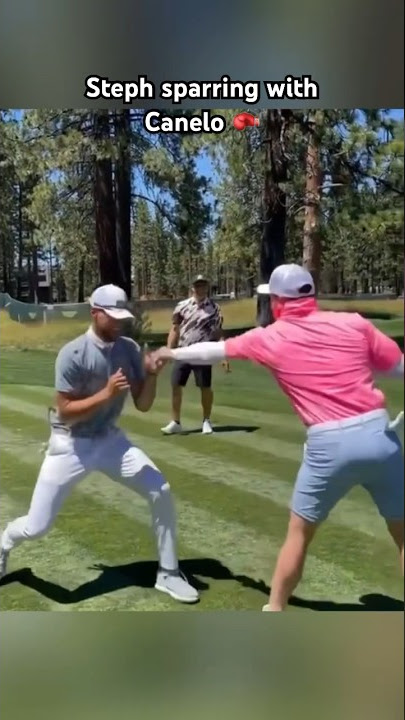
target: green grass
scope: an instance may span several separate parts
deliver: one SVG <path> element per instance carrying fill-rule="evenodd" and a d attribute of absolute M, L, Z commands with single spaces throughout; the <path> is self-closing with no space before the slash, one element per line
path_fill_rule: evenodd
<path fill-rule="evenodd" d="M 38 325 L 34 323 L 21 324 L 10 319 L 7 311 L 0 311 L 0 347 L 10 347 L 22 349 L 44 348 L 49 349 L 55 349 L 85 331 L 89 321 L 65 319 Z M 382 330 L 395 337 L 402 338 L 404 330 L 404 305 L 402 300 L 379 300 L 361 301 L 336 300 L 321 302 L 321 306 L 326 309 L 358 311 L 364 313 L 369 317 L 376 318 L 376 323 Z M 224 330 L 245 328 L 254 326 L 256 313 L 256 299 L 243 299 L 236 301 L 226 301 L 221 304 L 224 318 Z M 145 317 L 145 323 L 148 330 L 145 334 L 144 340 L 161 344 L 165 341 L 171 322 L 171 309 L 165 308 L 150 311 Z"/>
<path fill-rule="evenodd" d="M 267 586 L 288 521 L 288 502 L 302 452 L 303 429 L 291 412 L 288 403 L 263 370 L 244 363 L 232 363 L 232 374 L 224 374 L 220 367 L 215 370 L 215 410 L 213 419 L 220 432 L 207 438 L 198 433 L 165 439 L 159 429 L 168 419 L 170 389 L 168 371 L 160 378 L 157 402 L 150 413 L 141 416 L 128 404 L 121 425 L 166 474 L 175 494 L 179 526 L 179 550 L 183 570 L 197 582 L 203 593 L 200 605 L 184 608 L 187 613 L 213 609 L 260 609 L 267 597 Z M 95 474 L 80 484 L 65 504 L 53 530 L 43 539 L 17 547 L 11 558 L 11 574 L 0 587 L 0 607 L 4 610 L 179 610 L 179 605 L 153 590 L 155 556 L 147 508 L 141 498 Z M 403 599 L 403 589 L 396 556 L 383 524 L 367 495 L 356 489 L 336 509 L 312 546 L 304 579 L 296 593 L 301 602 L 291 606 L 291 611 L 307 612 L 311 609 L 361 609 L 364 605 L 361 597 L 376 594 L 382 598 L 380 607 L 398 607 L 386 598 Z M 24 352 L 1 349 L 1 527 L 12 517 L 26 512 L 41 460 L 39 445 L 48 439 L 47 407 L 52 398 L 54 353 L 43 351 Z M 185 394 L 184 423 L 188 429 L 198 429 L 201 421 L 197 389 L 190 385 Z M 388 380 L 384 385 L 392 413 L 402 408 L 402 385 Z"/>
<path fill-rule="evenodd" d="M 383 317 L 385 316 L 404 316 L 404 305 L 403 300 L 373 300 L 367 301 L 345 300 L 339 300 L 321 301 L 321 306 L 326 309 L 339 310 L 355 310 L 373 315 L 373 312 L 377 318 L 381 313 Z M 224 326 L 230 328 L 239 328 L 255 325 L 256 309 L 256 298 L 249 298 L 235 301 L 224 301 L 220 303 L 224 319 Z M 170 326 L 171 314 L 170 308 L 152 310 L 148 315 L 153 332 L 162 332 L 167 331 Z"/>

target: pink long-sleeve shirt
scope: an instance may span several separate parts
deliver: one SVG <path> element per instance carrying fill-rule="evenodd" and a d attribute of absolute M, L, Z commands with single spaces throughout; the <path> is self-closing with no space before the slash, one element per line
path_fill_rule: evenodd
<path fill-rule="evenodd" d="M 225 354 L 228 359 L 246 359 L 262 365 L 271 371 L 279 385 L 289 399 L 296 412 L 306 426 L 342 419 L 385 408 L 385 395 L 374 385 L 373 372 L 389 372 L 401 361 L 402 352 L 395 342 L 375 328 L 373 324 L 356 313 L 331 312 L 321 311 L 313 297 L 306 300 L 290 301 L 284 305 L 280 319 L 266 328 L 256 328 L 236 337 L 225 340 Z"/>

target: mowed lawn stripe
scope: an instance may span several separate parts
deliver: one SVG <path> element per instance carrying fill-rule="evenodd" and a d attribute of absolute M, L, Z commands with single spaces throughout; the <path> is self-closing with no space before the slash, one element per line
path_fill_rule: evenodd
<path fill-rule="evenodd" d="M 290 404 L 267 371 L 260 367 L 242 361 L 232 363 L 233 373 L 229 375 L 223 373 L 219 367 L 214 367 L 214 387 L 215 397 L 214 410 L 225 408 L 227 412 L 233 413 L 247 421 L 261 425 L 269 422 L 273 415 L 280 416 L 279 425 L 289 430 L 294 427 L 301 428 L 298 419 L 292 412 Z M 28 378 L 31 385 L 53 387 L 56 352 L 42 351 L 21 352 L 2 349 L 1 376 L 2 386 L 9 384 L 27 384 Z M 403 383 L 396 380 L 379 378 L 378 383 L 387 395 L 389 405 L 393 412 L 399 411 L 403 406 Z M 157 402 L 162 404 L 162 410 L 169 412 L 170 378 L 170 365 L 160 376 Z M 184 393 L 185 402 L 193 405 L 193 410 L 199 418 L 199 393 L 191 384 Z"/>
<path fill-rule="evenodd" d="M 217 408 L 213 414 L 213 425 L 218 427 L 218 433 L 213 436 L 215 440 L 219 439 L 233 445 L 244 446 L 288 460 L 292 459 L 299 460 L 302 454 L 302 449 L 297 449 L 304 438 L 304 431 L 295 423 L 293 415 L 289 427 L 283 424 L 284 416 L 272 414 L 272 421 L 261 427 L 258 418 L 246 419 L 242 410 L 237 423 L 235 414 L 220 413 Z M 54 402 L 54 391 L 49 388 L 12 385 L 2 386 L 1 391 L 4 396 L 9 396 L 17 399 L 28 400 L 37 404 L 41 401 L 45 408 Z M 142 414 L 143 422 L 152 422 L 160 427 L 167 424 L 169 420 L 168 407 L 168 400 L 156 399 L 153 408 L 153 413 Z M 185 431 L 201 431 L 201 415 L 190 402 L 186 402 L 183 409 L 182 422 Z M 136 411 L 129 400 L 124 409 L 123 418 L 133 418 Z M 285 441 L 285 435 L 290 439 Z M 226 431 L 227 426 L 230 430 Z"/>
<path fill-rule="evenodd" d="M 223 457 L 221 449 L 216 448 L 217 454 L 213 454 L 212 438 L 200 438 L 198 453 L 179 443 L 185 438 L 158 438 L 145 434 L 144 415 L 136 423 L 124 423 L 125 431 L 132 428 L 135 432 L 129 433 L 135 443 L 142 447 L 162 468 L 162 463 L 167 463 L 175 468 L 202 477 L 206 482 L 219 483 L 248 494 L 253 494 L 266 499 L 277 506 L 269 508 L 272 517 L 280 513 L 284 519 L 291 495 L 293 481 L 296 470 L 291 472 L 289 481 L 280 479 L 280 475 L 273 474 L 268 463 L 263 471 L 257 469 L 248 462 L 255 459 L 244 455 L 241 463 L 237 464 Z M 346 498 L 334 509 L 329 521 L 351 529 L 355 528 L 366 534 L 387 541 L 387 534 L 384 521 L 378 515 L 368 496 L 361 490 L 353 491 L 356 498 Z M 44 421 L 44 413 L 42 408 L 17 399 L 11 401 L 3 396 L 3 408 L 5 421 L 9 412 L 22 414 Z M 47 439 L 37 424 L 30 423 L 30 433 L 35 433 L 39 440 Z M 170 472 L 170 482 L 175 483 L 176 473 Z M 10 421 L 9 426 L 13 428 L 14 422 Z M 18 423 L 18 417 L 14 420 Z"/>
<path fill-rule="evenodd" d="M 264 428 L 271 427 L 271 434 L 277 435 L 278 431 L 287 431 L 290 439 L 296 440 L 304 437 L 305 432 L 297 416 L 292 412 L 290 404 L 276 384 L 263 370 L 242 362 L 237 364 L 236 370 L 231 376 L 217 375 L 217 382 L 214 388 L 215 392 L 213 420 L 220 425 L 228 418 L 235 419 L 248 425 L 257 425 Z M 54 398 L 53 383 L 53 370 L 49 371 L 49 353 L 41 353 L 37 361 L 35 353 L 18 353 L 20 364 L 24 357 L 24 364 L 21 368 L 21 381 L 29 377 L 32 384 L 15 385 L 15 381 L 8 385 L 3 381 L 1 385 L 2 390 L 15 388 L 17 393 L 27 388 L 48 398 Z M 394 379 L 378 378 L 377 382 L 386 395 L 391 414 L 399 412 L 403 407 L 403 382 Z M 192 386 L 184 391 L 184 407 L 188 416 L 199 425 L 201 419 L 200 398 L 199 392 Z M 155 403 L 156 409 L 167 414 L 166 421 L 170 418 L 170 386 L 167 370 L 159 380 L 158 393 Z M 2 371 L 1 376 L 7 380 L 13 376 L 10 360 L 6 352 L 6 358 L 2 357 Z"/>
<path fill-rule="evenodd" d="M 269 404 L 269 413 L 258 410 L 246 410 L 242 407 L 238 408 L 214 403 L 213 414 L 213 422 L 218 425 L 229 424 L 228 420 L 238 420 L 238 425 L 242 419 L 243 424 L 271 428 L 273 433 L 277 431 L 286 431 L 296 439 L 304 436 L 304 431 L 299 420 L 295 415 L 282 412 L 273 412 Z M 53 402 L 55 394 L 54 388 L 40 385 L 2 385 L 2 391 L 12 394 L 16 397 L 24 398 L 30 395 L 34 398 L 38 396 L 43 397 L 46 402 Z M 188 418 L 193 426 L 201 424 L 201 409 L 198 394 L 192 391 L 184 393 L 183 404 Z M 165 385 L 158 385 L 158 394 L 153 407 L 165 415 L 166 425 L 170 418 L 170 399 Z M 243 405 L 243 396 L 240 401 Z M 128 412 L 128 408 L 123 412 Z"/>
<path fill-rule="evenodd" d="M 290 483 L 291 488 L 299 466 L 297 460 L 287 460 L 268 453 L 267 448 L 269 437 L 261 433 L 260 444 L 260 451 L 249 446 L 247 441 L 241 449 L 239 442 L 236 446 L 225 441 L 226 434 L 220 433 L 210 437 L 203 436 L 199 433 L 172 437 L 164 437 L 160 431 L 161 423 L 156 421 L 154 407 L 149 413 L 143 414 L 138 412 L 129 405 L 127 411 L 121 419 L 121 426 L 127 431 L 141 431 L 143 435 L 164 441 L 166 449 L 173 445 L 217 459 L 219 463 L 234 466 L 236 460 L 238 464 L 238 476 L 241 466 L 249 469 L 253 468 L 265 474 L 271 481 L 271 476 L 281 477 Z M 41 418 L 47 417 L 47 403 L 37 396 L 29 391 L 25 393 L 16 393 L 9 385 L 6 392 L 2 394 L 3 400 L 3 407 L 10 407 L 15 409 L 27 407 L 20 404 L 31 400 Z M 301 441 L 295 446 L 302 448 Z M 273 450 L 278 445 L 273 441 Z"/>
<path fill-rule="evenodd" d="M 216 587 L 204 596 L 204 607 L 220 607 L 223 603 L 227 608 L 242 607 L 261 608 L 260 603 L 265 600 L 263 593 L 243 583 L 244 579 L 255 583 L 253 578 L 234 578 L 231 569 L 217 558 L 220 554 L 222 561 L 233 561 L 233 571 L 238 574 L 250 571 L 252 567 L 267 568 L 272 557 L 269 540 L 249 535 L 243 527 L 215 520 L 207 513 L 182 505 L 178 517 L 181 557 L 185 571 L 192 560 L 197 571 L 199 566 L 198 557 L 205 560 L 201 563 L 202 575 L 211 584 L 210 577 L 204 576 L 204 569 L 211 566 Z M 102 535 L 107 540 L 107 532 L 113 539 L 117 561 L 122 563 L 128 553 L 129 537 L 134 544 L 134 559 L 138 557 L 139 522 L 149 529 L 150 519 L 148 506 L 139 496 L 97 474 L 92 474 L 78 486 L 67 501 L 57 521 L 58 527 L 70 526 L 70 531 L 76 534 L 77 526 L 83 516 L 84 506 L 86 521 L 78 529 L 84 542 L 93 543 L 93 533 L 97 531 L 94 520 L 102 527 L 105 514 L 111 515 Z M 24 477 L 33 479 L 37 470 L 32 444 L 27 443 L 30 451 L 23 460 L 17 460 L 21 472 L 24 467 Z M 7 432 L 8 454 L 21 457 L 21 439 Z M 167 599 L 165 609 L 179 609 L 178 605 Z M 152 593 L 150 610 L 158 609 Z M 120 514 L 119 524 L 114 528 L 114 514 Z M 187 546 L 187 540 L 193 544 L 198 550 L 190 550 Z M 241 541 L 241 551 L 235 554 L 235 545 Z M 149 552 L 149 558 L 154 558 L 155 552 Z M 109 565 L 114 564 L 114 558 L 110 558 Z M 52 541 L 54 529 L 48 537 Z M 60 562 L 63 571 L 63 558 Z M 25 543 L 20 552 L 24 552 Z M 119 605 L 114 609 L 122 609 Z"/>
<path fill-rule="evenodd" d="M 179 511 L 179 528 L 182 539 L 187 545 L 189 540 L 199 548 L 198 556 L 202 553 L 222 562 L 227 569 L 227 573 L 232 580 L 229 570 L 238 577 L 242 585 L 252 581 L 252 572 L 259 580 L 266 577 L 269 566 L 274 564 L 277 548 L 266 535 L 250 532 L 245 526 L 216 518 L 189 503 L 183 501 L 177 503 Z M 334 593 L 338 592 L 342 599 L 355 601 L 363 592 L 382 591 L 380 587 L 365 585 L 364 581 L 332 562 L 325 562 L 312 555 L 308 559 L 306 576 L 301 586 L 300 596 L 330 598 L 330 592 Z M 130 495 L 132 502 L 128 502 L 128 490 L 101 477 L 95 476 L 77 486 L 75 495 L 90 497 L 92 504 L 96 493 L 97 501 L 103 503 L 111 512 L 115 510 L 132 521 L 134 507 L 138 522 L 149 523 L 149 515 L 146 511 L 145 504 L 136 494 Z M 11 433 L 7 437 L 11 453 L 20 453 L 21 440 L 17 437 L 14 441 Z M 229 594 L 225 605 L 230 608 L 235 607 L 235 597 Z M 33 466 L 32 452 L 22 464 Z M 88 525 L 91 512 L 91 507 L 86 524 L 86 534 L 92 530 Z"/>
<path fill-rule="evenodd" d="M 198 483 L 192 472 L 175 472 L 173 467 L 161 461 L 160 465 L 170 478 L 176 478 L 173 482 L 177 497 L 193 506 L 197 504 L 213 515 L 229 522 L 237 521 L 272 539 L 272 544 L 277 546 L 285 530 L 286 511 L 265 500 L 258 504 L 254 496 L 248 493 L 244 493 L 233 488 L 224 488 L 216 483 L 210 484 L 205 481 Z M 355 577 L 359 574 L 364 576 L 364 582 L 379 585 L 380 580 L 390 585 L 394 592 L 400 592 L 401 584 L 396 581 L 396 566 L 393 552 L 387 546 L 387 542 L 367 541 L 363 534 L 355 530 L 345 532 L 344 537 L 341 530 L 331 522 L 324 528 L 321 536 L 311 549 L 311 557 L 329 568 L 335 564 Z M 28 421 L 27 431 L 31 436 L 36 424 L 24 416 L 19 425 Z M 353 553 L 347 553 L 347 546 L 355 549 Z M 143 443 L 145 438 L 140 438 Z"/>
<path fill-rule="evenodd" d="M 80 608 L 99 611 L 110 610 L 144 609 L 145 603 L 157 610 L 168 608 L 168 598 L 140 587 L 129 587 L 128 576 L 117 568 L 111 571 L 109 581 L 103 580 L 102 572 L 95 566 L 115 564 L 117 543 L 111 541 L 107 522 L 114 523 L 114 511 L 88 497 L 84 500 L 80 495 L 73 494 L 66 502 L 54 528 L 44 537 L 32 542 L 27 541 L 15 549 L 10 557 L 10 571 L 30 567 L 35 575 L 33 582 L 35 589 L 27 588 L 30 603 L 25 608 L 20 583 L 11 583 L 0 588 L 0 606 L 4 605 L 1 598 L 6 598 L 8 609 L 31 609 L 33 598 L 48 598 L 48 610 L 75 610 Z M 36 479 L 37 467 L 32 445 L 28 445 L 31 459 L 21 460 L 23 445 L 20 437 L 7 435 L 8 451 L 1 450 L 2 485 L 1 500 L 1 529 L 9 521 L 27 512 L 30 497 L 26 491 L 27 471 L 32 488 Z M 134 556 L 139 543 L 148 557 L 154 550 L 153 542 L 143 524 L 127 521 L 119 516 L 119 523 L 127 533 L 130 525 Z"/>
<path fill-rule="evenodd" d="M 42 611 L 50 611 L 52 603 L 32 589 L 27 588 L 19 583 L 13 583 L 7 586 L 2 583 L 0 586 L 0 611 L 7 610 L 26 610 L 25 603 L 28 594 L 29 606 L 29 610 Z M 0 509 L 0 529 L 2 531 L 7 522 L 21 513 L 21 507 L 6 493 L 2 481 Z M 32 565 L 39 553 L 30 547 L 24 559 L 24 566 Z M 2 478 L 7 470 L 4 466 L 2 457 Z M 7 600 L 4 606 L 4 602 L 5 595 Z"/>
<path fill-rule="evenodd" d="M 84 601 L 74 600 L 82 595 L 86 584 L 92 585 L 100 575 L 100 570 L 91 569 L 101 562 L 100 557 L 91 555 L 86 549 L 58 529 L 53 529 L 51 534 L 35 542 L 25 542 L 21 548 L 16 548 L 9 561 L 9 571 L 12 576 L 19 571 L 25 570 L 24 575 L 27 579 L 27 584 L 13 582 L 0 586 L 0 609 L 3 605 L 3 598 L 6 598 L 7 610 L 75 610 L 82 604 L 88 609 L 101 611 L 115 609 L 143 609 L 133 607 L 142 601 L 131 588 L 117 589 L 113 594 L 108 594 L 91 597 Z M 0 527 L 4 528 L 8 521 L 24 514 L 27 510 L 26 506 L 17 502 L 4 492 L 4 487 L 1 494 Z M 14 479 L 15 461 L 13 457 L 2 452 L 2 477 L 4 482 L 5 475 L 11 471 Z M 30 580 L 28 568 L 36 575 L 32 580 L 33 587 L 29 586 Z M 29 596 L 29 603 L 25 606 L 27 592 Z M 58 597 L 60 601 L 52 600 L 52 596 Z"/>

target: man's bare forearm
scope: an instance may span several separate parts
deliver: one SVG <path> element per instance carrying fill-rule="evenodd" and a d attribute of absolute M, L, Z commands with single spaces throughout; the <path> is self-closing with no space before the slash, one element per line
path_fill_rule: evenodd
<path fill-rule="evenodd" d="M 157 376 L 154 374 L 148 374 L 145 379 L 143 383 L 140 391 L 136 398 L 134 398 L 134 403 L 137 409 L 141 412 L 148 412 L 152 406 L 154 402 L 156 396 L 157 382 Z"/>
<path fill-rule="evenodd" d="M 70 422 L 74 423 L 80 421 L 84 421 L 89 418 L 106 403 L 109 399 L 107 388 L 103 388 L 102 390 L 95 394 L 86 398 L 76 399 L 69 399 L 60 394 L 58 394 L 56 403 L 61 420 L 65 422 Z"/>
<path fill-rule="evenodd" d="M 174 327 L 172 327 L 169 333 L 167 343 L 167 347 L 171 349 L 173 349 L 177 347 L 179 339 L 179 329 Z"/>

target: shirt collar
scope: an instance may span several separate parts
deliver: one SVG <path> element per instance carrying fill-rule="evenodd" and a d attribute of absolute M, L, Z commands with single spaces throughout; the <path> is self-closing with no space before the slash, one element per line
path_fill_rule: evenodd
<path fill-rule="evenodd" d="M 315 296 L 303 299 L 289 300 L 280 304 L 279 319 L 287 320 L 294 318 L 305 317 L 319 310 L 319 307 L 315 298 Z"/>
<path fill-rule="evenodd" d="M 192 295 L 190 299 L 192 303 L 193 304 L 194 304 L 200 307 L 201 307 L 210 302 L 210 298 L 208 297 L 207 297 L 200 301 L 195 297 L 193 296 Z"/>
<path fill-rule="evenodd" d="M 115 342 L 108 343 L 99 338 L 91 326 L 90 326 L 86 333 L 87 335 L 94 344 L 101 349 L 110 349 L 114 346 Z"/>

